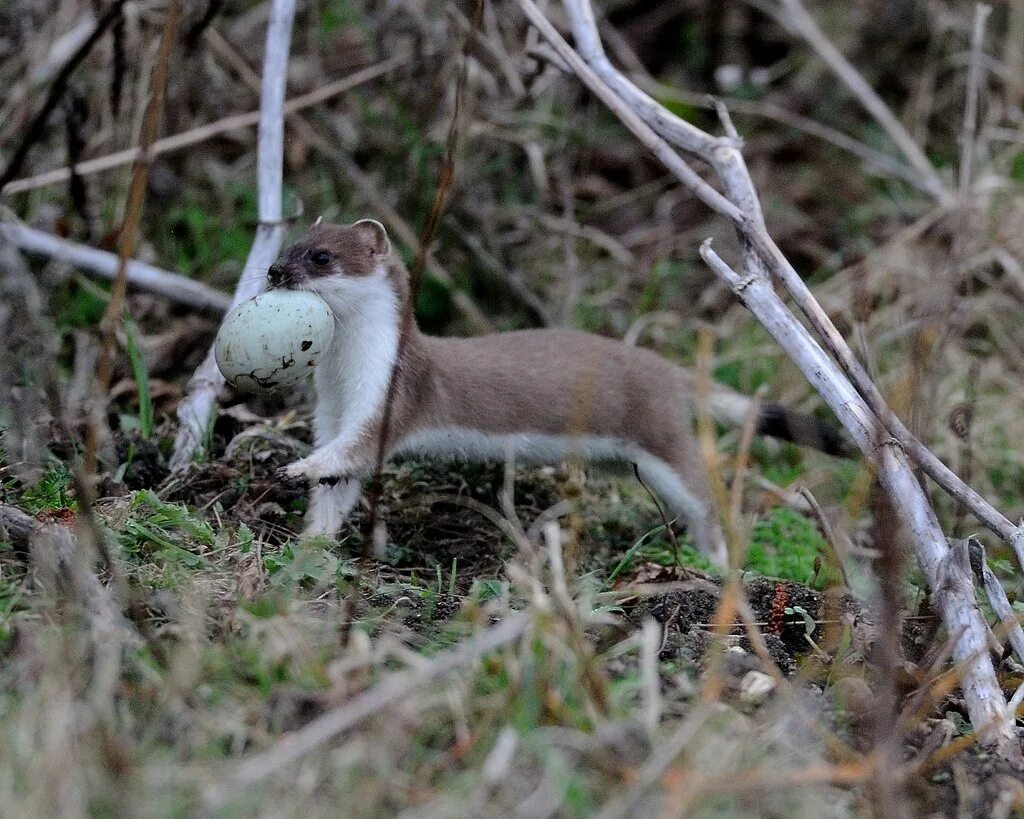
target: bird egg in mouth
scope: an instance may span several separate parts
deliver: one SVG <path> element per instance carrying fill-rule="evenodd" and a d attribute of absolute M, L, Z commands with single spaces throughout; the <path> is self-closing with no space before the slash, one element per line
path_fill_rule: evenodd
<path fill-rule="evenodd" d="M 249 392 L 268 392 L 298 385 L 307 380 L 314 370 L 320 358 L 330 345 L 334 330 L 334 318 L 327 304 L 317 295 L 303 291 L 273 289 L 237 306 L 228 313 L 220 327 L 214 344 L 215 362 L 228 383 L 234 388 Z"/>

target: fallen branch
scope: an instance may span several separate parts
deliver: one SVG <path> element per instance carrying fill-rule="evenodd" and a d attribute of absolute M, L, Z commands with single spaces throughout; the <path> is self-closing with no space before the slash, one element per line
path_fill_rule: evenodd
<path fill-rule="evenodd" d="M 113 280 L 118 266 L 118 256 L 112 253 L 64 239 L 15 221 L 0 221 L 0 237 L 24 251 L 41 254 L 82 269 L 106 280 Z M 127 278 L 129 285 L 136 289 L 162 296 L 174 302 L 206 312 L 222 314 L 228 309 L 231 297 L 196 280 L 163 270 L 144 262 L 132 260 L 127 263 Z"/>
<path fill-rule="evenodd" d="M 208 808 L 217 809 L 232 795 L 255 785 L 324 746 L 342 733 L 390 707 L 452 671 L 475 662 L 520 638 L 532 620 L 525 613 L 512 613 L 500 622 L 452 649 L 441 652 L 424 665 L 413 670 L 392 674 L 381 682 L 357 695 L 344 705 L 326 713 L 278 741 L 275 745 L 242 761 L 223 781 L 206 789 L 205 799 Z"/>
<path fill-rule="evenodd" d="M 231 302 L 232 306 L 247 300 L 265 290 L 267 270 L 279 254 L 285 230 L 282 214 L 282 190 L 284 123 L 284 101 L 291 36 L 295 12 L 295 0 L 274 0 L 271 8 L 265 48 L 257 152 L 258 224 L 255 237 Z M 172 471 L 179 472 L 188 467 L 198 449 L 215 410 L 217 395 L 224 383 L 211 348 L 206 357 L 189 382 L 186 394 L 177 410 L 179 427 L 170 464 Z"/>

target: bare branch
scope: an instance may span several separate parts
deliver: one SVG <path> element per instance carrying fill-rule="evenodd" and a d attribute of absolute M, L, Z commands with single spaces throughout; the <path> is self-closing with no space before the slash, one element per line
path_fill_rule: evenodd
<path fill-rule="evenodd" d="M 532 0 L 516 0 L 525 15 L 592 92 L 613 111 L 633 134 L 692 192 L 713 210 L 727 217 L 736 225 L 743 224 L 744 216 L 738 208 L 699 176 L 693 168 L 674 151 L 637 112 L 632 109 L 580 56 L 557 31 Z M 703 150 L 704 139 L 700 145 L 694 144 L 694 150 Z M 706 136 L 714 144 L 721 142 Z M 663 119 L 669 123 L 671 115 Z M 566 2 L 567 10 L 573 4 Z"/>
<path fill-rule="evenodd" d="M 886 434 L 860 395 L 856 393 L 837 366 L 783 304 L 766 276 L 756 275 L 741 276 L 730 268 L 713 250 L 708 239 L 701 248 L 702 257 L 716 273 L 731 285 L 733 290 L 781 346 L 825 400 L 878 471 L 878 477 L 903 525 L 908 528 L 919 562 L 929 582 L 937 608 L 953 641 L 953 661 L 964 666 L 961 682 L 973 725 L 1006 754 L 1019 753 L 1014 734 L 1006 727 L 1005 706 L 989 653 L 987 625 L 980 612 L 969 575 L 955 568 L 948 558 L 950 553 L 934 512 L 918 481 L 906 461 L 897 441 Z"/>
<path fill-rule="evenodd" d="M 866 371 L 800 276 L 772 240 L 765 227 L 758 199 L 741 153 L 728 141 L 719 141 L 715 150 L 703 158 L 715 167 L 729 196 L 749 217 L 749 223 L 733 221 L 746 241 L 741 244 L 746 270 L 763 274 L 768 270 L 782 281 L 822 341 L 874 413 L 914 460 L 939 486 L 966 506 L 987 528 L 1013 547 L 1020 565 L 1024 568 L 1024 525 L 1015 525 L 964 482 L 915 437 L 897 415 L 892 411 Z M 588 44 L 600 39 L 592 13 L 587 13 L 588 0 L 564 0 L 576 42 Z M 608 81 L 614 74 L 617 86 L 627 81 L 605 60 L 598 68 L 604 73 L 600 79 Z M 670 120 L 675 116 L 666 110 L 661 117 L 650 117 L 650 124 Z M 668 129 L 663 136 L 669 140 L 675 131 Z M 642 107 L 639 113 L 643 117 L 648 108 Z"/>
<path fill-rule="evenodd" d="M 953 641 L 954 658 L 963 666 L 962 685 L 973 725 L 1006 755 L 1020 756 L 1005 718 L 1006 708 L 988 650 L 988 630 L 977 604 L 969 574 L 955 570 L 933 509 L 905 456 L 903 431 L 912 438 L 888 407 L 837 330 L 766 231 L 757 194 L 736 141 L 718 139 L 710 150 L 696 152 L 715 169 L 732 204 L 743 216 L 739 219 L 702 197 L 712 208 L 729 217 L 739 232 L 744 274 L 737 274 L 705 243 L 700 253 L 715 272 L 729 284 L 820 393 L 876 468 L 882 485 L 912 537 L 918 560 L 928 579 L 939 611 Z M 604 60 L 596 64 L 606 76 L 578 71 L 579 55 L 567 53 L 565 43 L 530 0 L 518 0 L 531 21 L 587 85 L 605 102 L 613 78 L 617 87 L 629 82 Z M 575 38 L 584 55 L 598 54 L 596 24 L 587 0 L 564 0 Z M 650 136 L 634 125 L 638 114 L 646 126 L 670 138 L 670 129 L 643 104 L 627 118 L 620 111 L 629 106 L 621 97 L 608 105 L 650 148 Z M 786 285 L 832 355 L 842 363 L 845 374 L 789 311 L 774 290 L 770 273 Z M 900 429 L 898 441 L 879 421 L 879 415 L 891 429 Z M 979 509 L 1002 517 L 982 500 Z M 932 454 L 919 444 L 923 461 Z M 938 186 L 944 201 L 949 196 Z M 655 150 L 660 160 L 665 151 Z"/>
<path fill-rule="evenodd" d="M 57 237 L 15 221 L 0 221 L 0 237 L 26 252 L 42 254 L 90 272 L 103 279 L 114 280 L 118 267 L 118 257 L 112 253 Z M 170 300 L 206 312 L 222 314 L 228 309 L 231 298 L 201 282 L 167 271 L 137 260 L 129 260 L 126 269 L 127 281 L 131 287 L 165 297 Z"/>
<path fill-rule="evenodd" d="M 258 223 L 256 234 L 231 303 L 232 307 L 256 295 L 266 287 L 266 271 L 279 254 L 285 229 L 282 219 L 282 177 L 283 171 L 284 101 L 292 27 L 295 11 L 295 0 L 274 0 L 271 9 L 265 48 L 257 151 Z M 175 472 L 187 468 L 200 445 L 207 426 L 214 413 L 217 395 L 224 383 L 211 349 L 190 381 L 187 393 L 178 407 L 179 428 L 170 465 Z"/>

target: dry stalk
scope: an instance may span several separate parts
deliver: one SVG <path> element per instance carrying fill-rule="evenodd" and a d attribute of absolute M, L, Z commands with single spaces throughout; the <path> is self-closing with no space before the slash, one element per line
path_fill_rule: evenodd
<path fill-rule="evenodd" d="M 4 191 L 6 185 L 17 175 L 31 147 L 39 138 L 51 114 L 64 96 L 70 77 L 99 41 L 103 35 L 121 16 L 126 0 L 114 0 L 97 22 L 94 29 L 78 49 L 70 57 L 57 74 L 42 105 L 25 130 L 24 136 L 12 153 L 6 167 L 0 175 L 0 192 Z"/>
<path fill-rule="evenodd" d="M 864 107 L 882 127 L 920 176 L 926 188 L 940 204 L 950 203 L 950 194 L 922 149 L 891 110 L 865 79 L 825 35 L 800 0 L 781 0 L 786 15 L 780 15 L 782 24 L 791 24 L 840 80 L 845 84 Z"/>
<path fill-rule="evenodd" d="M 141 149 L 137 146 L 77 163 L 72 167 L 59 168 L 12 181 L 1 190 L 4 195 L 20 193 L 60 183 L 69 179 L 73 173 L 82 176 L 92 175 L 127 165 L 139 159 Z M 311 92 L 287 100 L 283 105 L 285 115 L 291 115 L 324 102 L 383 75 L 408 62 L 409 54 L 400 53 L 385 60 L 327 84 Z M 226 133 L 251 127 L 259 123 L 260 110 L 233 115 L 154 141 L 147 152 L 150 158 L 196 145 Z"/>
<path fill-rule="evenodd" d="M 378 509 L 382 493 L 382 474 L 390 440 L 394 403 L 397 393 L 399 371 L 403 363 L 404 355 L 415 327 L 415 306 L 430 249 L 442 216 L 447 206 L 449 193 L 453 184 L 461 130 L 461 112 L 466 100 L 470 51 L 482 18 L 484 0 L 476 0 L 472 25 L 464 41 L 462 51 L 462 63 L 455 88 L 453 113 L 446 140 L 444 156 L 439 174 L 437 189 L 418 244 L 417 252 L 409 271 L 409 295 L 403 306 L 398 343 L 383 405 L 378 447 L 375 456 L 375 466 L 369 493 L 369 512 L 367 516 L 367 531 L 372 532 L 376 526 Z"/>
<path fill-rule="evenodd" d="M 181 15 L 181 0 L 170 0 L 150 85 L 150 95 L 144 111 L 138 156 L 133 167 L 124 217 L 120 226 L 118 266 L 111 289 L 110 300 L 100 323 L 101 345 L 97 368 L 96 393 L 96 406 L 86 435 L 83 467 L 87 476 L 95 471 L 97 464 L 97 451 L 103 427 L 103 415 L 107 400 L 106 396 L 113 370 L 115 334 L 125 308 L 128 262 L 133 254 L 144 202 L 149 174 L 149 148 L 155 140 L 162 112 L 170 53 L 175 42 Z"/>
<path fill-rule="evenodd" d="M 279 254 L 285 230 L 282 214 L 282 187 L 284 135 L 284 100 L 287 77 L 287 68 L 295 10 L 295 0 L 273 0 L 266 39 L 257 150 L 258 224 L 256 234 L 231 303 L 234 306 L 260 293 L 266 286 L 266 271 Z M 170 465 L 173 471 L 181 472 L 189 466 L 200 445 L 214 412 L 218 393 L 224 383 L 211 349 L 189 383 L 187 393 L 178 407 L 179 428 Z"/>
<path fill-rule="evenodd" d="M 286 102 L 285 111 L 290 126 L 294 128 L 299 137 L 345 174 L 379 218 L 401 243 L 410 248 L 418 248 L 418 239 L 412 227 L 391 205 L 381 193 L 379 186 L 349 155 L 343 148 L 324 137 L 302 114 L 299 107 L 290 108 Z M 467 293 L 456 287 L 452 276 L 428 251 L 427 268 L 431 275 L 451 289 L 454 307 L 480 332 L 491 332 L 494 327 Z M 249 67 L 242 56 L 214 29 L 210 29 L 203 35 L 215 55 L 225 61 L 247 87 L 258 92 L 260 85 L 259 77 Z M 399 55 L 391 59 L 407 61 L 410 57 Z M 312 92 L 310 96 L 320 92 Z"/>
<path fill-rule="evenodd" d="M 961 207 L 963 207 L 970 192 L 977 134 L 977 120 L 983 72 L 983 49 L 985 28 L 987 19 L 992 10 L 991 6 L 977 2 L 973 21 L 969 68 L 967 82 L 967 92 L 963 126 L 961 134 L 961 149 L 958 193 Z"/>

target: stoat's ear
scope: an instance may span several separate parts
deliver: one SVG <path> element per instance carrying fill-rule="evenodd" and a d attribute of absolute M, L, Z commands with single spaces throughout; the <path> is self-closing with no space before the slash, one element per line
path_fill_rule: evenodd
<path fill-rule="evenodd" d="M 378 221 L 371 219 L 363 219 L 351 225 L 374 257 L 385 257 L 390 253 L 391 245 L 384 226 Z"/>

